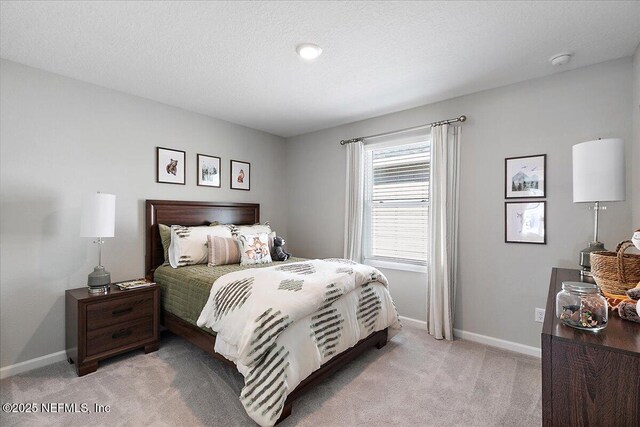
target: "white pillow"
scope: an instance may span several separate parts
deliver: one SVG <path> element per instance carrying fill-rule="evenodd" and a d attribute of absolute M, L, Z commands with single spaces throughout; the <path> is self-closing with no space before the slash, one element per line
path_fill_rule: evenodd
<path fill-rule="evenodd" d="M 248 235 L 264 233 L 268 234 L 272 232 L 272 230 L 268 222 L 263 224 L 247 225 L 234 226 L 234 234 L 239 235 L 237 236 L 244 235 Z"/>
<path fill-rule="evenodd" d="M 183 266 L 201 264 L 206 264 L 208 261 L 207 235 L 230 238 L 232 237 L 231 229 L 224 225 L 208 226 L 186 227 L 178 225 L 171 225 L 171 242 L 168 253 L 170 266 L 176 268 Z"/>
<path fill-rule="evenodd" d="M 241 265 L 250 265 L 270 263 L 272 262 L 268 241 L 269 238 L 267 233 L 258 233 L 260 234 L 246 235 L 240 235 L 239 240 L 241 251 Z"/>

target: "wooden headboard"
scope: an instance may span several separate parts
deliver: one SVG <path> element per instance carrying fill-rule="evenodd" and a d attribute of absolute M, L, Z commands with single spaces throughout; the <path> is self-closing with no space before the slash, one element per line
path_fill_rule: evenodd
<path fill-rule="evenodd" d="M 260 205 L 251 203 L 231 203 L 209 202 L 181 201 L 157 200 L 146 200 L 146 217 L 145 238 L 146 244 L 145 267 L 145 276 L 149 279 L 153 279 L 153 274 L 156 268 L 164 262 L 164 254 L 159 232 L 158 224 L 192 226 L 207 225 L 214 221 L 218 221 L 222 223 L 231 223 L 239 225 L 255 224 L 260 221 Z"/>

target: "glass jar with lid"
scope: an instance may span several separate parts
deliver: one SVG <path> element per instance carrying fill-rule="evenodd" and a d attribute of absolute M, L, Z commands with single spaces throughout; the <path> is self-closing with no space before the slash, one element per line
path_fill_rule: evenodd
<path fill-rule="evenodd" d="M 562 289 L 556 296 L 556 315 L 564 324 L 578 329 L 596 331 L 603 329 L 607 326 L 608 318 L 608 305 L 605 298 L 596 284 L 583 282 L 562 282 Z"/>

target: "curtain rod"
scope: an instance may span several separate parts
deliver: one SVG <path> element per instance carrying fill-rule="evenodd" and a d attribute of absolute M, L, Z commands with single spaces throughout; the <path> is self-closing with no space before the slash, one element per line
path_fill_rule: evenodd
<path fill-rule="evenodd" d="M 464 114 L 459 117 L 455 118 L 446 120 L 438 121 L 430 123 L 402 129 L 383 133 L 361 137 L 345 140 L 340 140 L 340 145 L 343 145 L 355 142 L 359 142 L 364 140 L 369 139 L 390 135 L 398 133 L 402 133 L 423 128 L 428 127 L 438 126 L 458 122 L 465 122 L 467 118 Z"/>

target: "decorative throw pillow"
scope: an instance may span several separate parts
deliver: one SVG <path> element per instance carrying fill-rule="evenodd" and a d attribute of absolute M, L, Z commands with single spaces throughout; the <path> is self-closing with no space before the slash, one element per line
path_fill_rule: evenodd
<path fill-rule="evenodd" d="M 170 265 L 174 268 L 189 265 L 206 264 L 208 260 L 208 251 L 207 247 L 209 235 L 230 238 L 232 237 L 231 230 L 226 226 L 206 226 L 188 227 L 176 225 L 171 225 L 171 242 L 168 253 Z"/>
<path fill-rule="evenodd" d="M 260 233 L 258 234 L 240 235 L 239 240 L 241 251 L 241 265 L 253 265 L 258 264 L 271 263 L 272 259 L 270 253 L 268 241 L 269 238 L 267 233 Z"/>
<path fill-rule="evenodd" d="M 164 224 L 158 224 L 161 241 L 163 248 L 164 260 L 164 264 L 168 264 L 169 262 L 168 252 L 171 241 L 171 228 Z"/>
<path fill-rule="evenodd" d="M 215 266 L 231 264 L 239 264 L 241 260 L 240 246 L 238 240 L 234 238 L 229 238 L 208 235 L 208 266 Z"/>
<path fill-rule="evenodd" d="M 264 224 L 244 225 L 239 226 L 231 225 L 232 229 L 232 234 L 238 238 L 242 235 L 258 234 L 263 233 L 268 233 L 268 242 L 270 254 L 273 254 L 274 249 L 273 244 L 274 240 L 276 236 L 276 232 L 271 229 L 269 222 L 265 222 Z"/>

